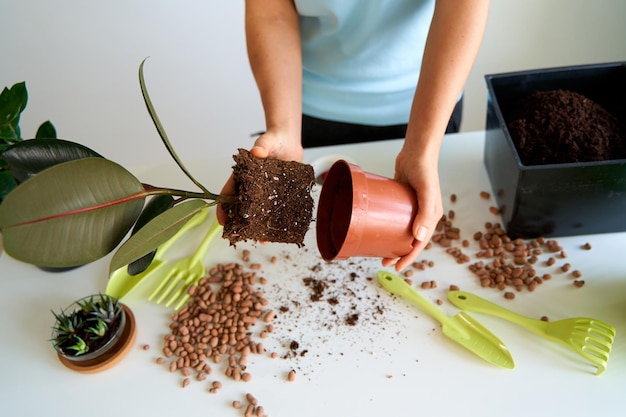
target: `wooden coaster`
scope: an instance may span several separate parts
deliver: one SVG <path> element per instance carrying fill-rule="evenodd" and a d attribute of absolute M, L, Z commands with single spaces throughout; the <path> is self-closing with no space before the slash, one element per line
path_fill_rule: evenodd
<path fill-rule="evenodd" d="M 136 335 L 136 321 L 133 313 L 126 305 L 122 304 L 124 310 L 126 315 L 126 322 L 125 327 L 121 336 L 114 347 L 101 356 L 90 360 L 75 362 L 71 361 L 60 355 L 57 355 L 61 363 L 68 368 L 77 372 L 84 373 L 95 373 L 103 371 L 110 368 L 119 362 L 130 350 L 134 343 Z"/>

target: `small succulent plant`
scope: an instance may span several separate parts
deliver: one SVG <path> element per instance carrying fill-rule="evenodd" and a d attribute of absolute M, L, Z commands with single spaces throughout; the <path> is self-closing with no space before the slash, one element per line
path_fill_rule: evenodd
<path fill-rule="evenodd" d="M 116 318 L 119 313 L 119 302 L 116 298 L 106 295 L 99 295 L 99 299 L 96 300 L 96 296 L 92 296 L 77 303 L 81 308 L 84 313 L 88 315 L 88 319 L 99 319 L 106 323 L 111 324 Z"/>
<path fill-rule="evenodd" d="M 103 294 L 99 294 L 84 298 L 74 303 L 74 308 L 67 309 L 59 313 L 51 311 L 55 318 L 52 341 L 54 347 L 65 356 L 76 357 L 95 351 L 100 347 L 106 344 L 120 325 L 121 306 L 116 298 Z"/>

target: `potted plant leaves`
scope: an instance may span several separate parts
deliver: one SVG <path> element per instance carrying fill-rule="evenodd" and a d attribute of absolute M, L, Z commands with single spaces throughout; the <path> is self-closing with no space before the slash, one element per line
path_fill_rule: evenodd
<path fill-rule="evenodd" d="M 51 311 L 56 319 L 52 329 L 51 341 L 62 364 L 73 370 L 84 373 L 93 373 L 107 369 L 119 362 L 128 351 L 134 341 L 136 330 L 134 315 L 130 309 L 115 298 L 104 294 L 96 294 L 78 300 L 59 312 Z"/>
<path fill-rule="evenodd" d="M 233 242 L 233 236 L 240 233 L 240 229 L 229 228 L 229 222 L 240 222 L 241 210 L 250 200 L 243 192 L 230 196 L 212 193 L 192 176 L 177 156 L 154 110 L 146 88 L 143 76 L 144 60 L 139 67 L 140 87 L 147 109 L 160 137 L 176 163 L 186 176 L 198 187 L 200 191 L 188 191 L 155 186 L 143 183 L 125 168 L 106 158 L 82 154 L 73 156 L 63 161 L 54 160 L 15 188 L 0 205 L 0 228 L 6 253 L 19 261 L 45 267 L 64 268 L 87 264 L 102 258 L 117 248 L 109 267 L 110 272 L 130 264 L 153 252 L 156 248 L 176 234 L 188 220 L 205 207 L 222 203 L 230 215 L 224 227 L 224 237 Z M 235 183 L 254 181 L 257 189 L 266 190 L 266 195 L 253 195 L 254 199 L 265 198 L 268 206 L 276 207 L 278 201 L 296 208 L 288 212 L 299 221 L 284 223 L 289 227 L 297 227 L 306 231 L 311 220 L 313 201 L 309 194 L 315 178 L 311 166 L 290 161 L 266 160 L 267 164 L 254 164 L 255 158 L 242 158 L 259 169 L 251 174 L 249 170 L 233 169 Z M 174 199 L 158 210 L 154 210 L 150 219 L 126 241 L 119 245 L 148 206 L 144 204 L 159 196 L 168 196 Z M 286 174 L 288 164 L 294 164 L 305 173 L 298 182 Z M 287 196 L 268 194 L 280 189 L 275 185 L 279 180 L 286 182 Z M 32 155 L 13 161 L 21 167 L 28 166 L 33 159 Z M 274 228 L 274 223 L 266 222 L 262 218 L 251 217 L 246 224 L 255 220 L 262 226 Z M 275 166 L 283 175 L 269 175 L 266 170 L 270 165 Z M 284 242 L 283 236 L 269 236 L 265 241 Z M 273 209 L 273 221 L 286 219 Z M 31 150 L 29 144 L 19 151 L 21 155 Z M 253 188 L 235 186 L 236 191 Z M 58 236 L 63 236 L 63 244 L 59 244 Z M 301 237 L 304 233 L 287 235 Z M 299 216 L 305 210 L 308 217 Z"/>
<path fill-rule="evenodd" d="M 11 169 L 4 156 L 7 150 L 15 145 L 23 142 L 20 124 L 20 117 L 26 107 L 28 99 L 28 94 L 25 82 L 19 82 L 10 87 L 5 87 L 0 94 L 0 203 L 9 192 L 16 187 L 19 182 L 24 179 L 19 173 Z M 56 139 L 56 131 L 53 125 L 50 121 L 46 121 L 39 126 L 35 136 L 36 139 Z"/>

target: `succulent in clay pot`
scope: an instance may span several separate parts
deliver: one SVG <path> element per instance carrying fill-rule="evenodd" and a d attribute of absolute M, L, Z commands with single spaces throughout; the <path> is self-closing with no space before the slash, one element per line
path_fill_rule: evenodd
<path fill-rule="evenodd" d="M 69 368 L 81 372 L 94 372 L 106 369 L 116 363 L 127 353 L 136 333 L 134 317 L 130 309 L 111 296 L 103 294 L 98 294 L 82 298 L 59 312 L 52 311 L 55 321 L 52 330 L 51 342 L 58 355 L 60 361 Z"/>
<path fill-rule="evenodd" d="M 178 166 L 201 191 L 188 191 L 155 186 L 143 183 L 122 166 L 93 152 L 76 152 L 82 145 L 70 142 L 63 142 L 66 148 L 60 149 L 61 142 L 43 145 L 33 141 L 22 145 L 10 162 L 6 151 L 5 158 L 14 169 L 30 170 L 35 159 L 43 159 L 29 177 L 8 194 L 0 206 L 0 228 L 6 253 L 18 260 L 42 267 L 64 268 L 87 264 L 103 257 L 118 248 L 110 262 L 110 272 L 134 263 L 154 253 L 157 247 L 172 237 L 196 214 L 208 206 L 223 204 L 230 206 L 228 213 L 235 216 L 242 216 L 235 206 L 250 203 L 245 195 L 224 196 L 211 192 L 194 178 L 177 156 L 154 110 L 145 85 L 143 74 L 144 59 L 139 68 L 139 82 L 146 107 L 161 139 Z M 305 173 L 298 184 L 289 182 L 286 197 L 271 195 L 253 197 L 283 202 L 304 209 L 306 214 L 297 221 L 285 223 L 286 229 L 295 226 L 306 230 L 310 225 L 313 201 L 310 195 L 314 177 L 312 168 L 306 164 L 296 163 Z M 233 170 L 235 182 L 255 180 L 258 189 L 272 191 L 278 189 L 274 184 L 268 185 L 262 181 L 274 181 L 275 177 L 256 171 L 245 178 L 237 173 L 251 172 L 244 169 Z M 292 243 L 280 236 L 261 234 L 245 236 L 257 240 Z M 267 164 L 255 164 L 259 167 L 278 165 L 278 170 L 294 162 L 267 160 Z M 133 275 L 142 272 L 151 263 L 149 259 L 136 268 L 132 268 Z M 223 230 L 230 230 L 228 223 L 242 220 L 230 216 Z M 134 224 L 135 229 L 129 238 L 120 245 Z M 291 215 L 298 218 L 303 211 L 293 211 Z M 288 236 L 302 237 L 304 233 L 299 232 Z M 158 204 L 149 204 L 156 199 L 161 199 Z M 275 223 L 266 223 L 267 227 L 275 227 Z M 241 191 L 253 187 L 237 187 Z M 258 217 L 258 222 L 264 222 L 265 218 Z M 240 228 L 231 232 L 241 234 Z"/>

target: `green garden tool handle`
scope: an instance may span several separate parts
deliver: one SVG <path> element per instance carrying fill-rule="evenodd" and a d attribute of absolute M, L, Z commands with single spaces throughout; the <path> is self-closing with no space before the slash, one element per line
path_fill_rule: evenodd
<path fill-rule="evenodd" d="M 176 232 L 174 236 L 163 243 L 157 248 L 156 256 L 162 255 L 185 233 L 189 230 L 197 226 L 205 221 L 208 216 L 209 212 L 209 208 L 207 207 L 202 209 L 195 215 L 190 219 Z"/>
<path fill-rule="evenodd" d="M 408 284 L 404 279 L 397 275 L 387 271 L 382 270 L 377 273 L 377 278 L 379 282 L 387 291 L 400 296 L 410 301 L 421 308 L 428 314 L 441 323 L 445 323 L 449 322 L 449 317 L 433 304 L 426 299 Z"/>
<path fill-rule="evenodd" d="M 487 314 L 506 320 L 519 325 L 541 336 L 545 336 L 545 331 L 546 323 L 523 316 L 500 306 L 476 295 L 462 291 L 448 291 L 448 300 L 457 307 L 463 310 Z"/>
<path fill-rule="evenodd" d="M 198 246 L 195 252 L 192 256 L 193 261 L 202 261 L 207 251 L 210 244 L 217 233 L 220 230 L 221 226 L 219 223 L 217 218 L 215 218 L 209 228 L 209 229 Z"/>

